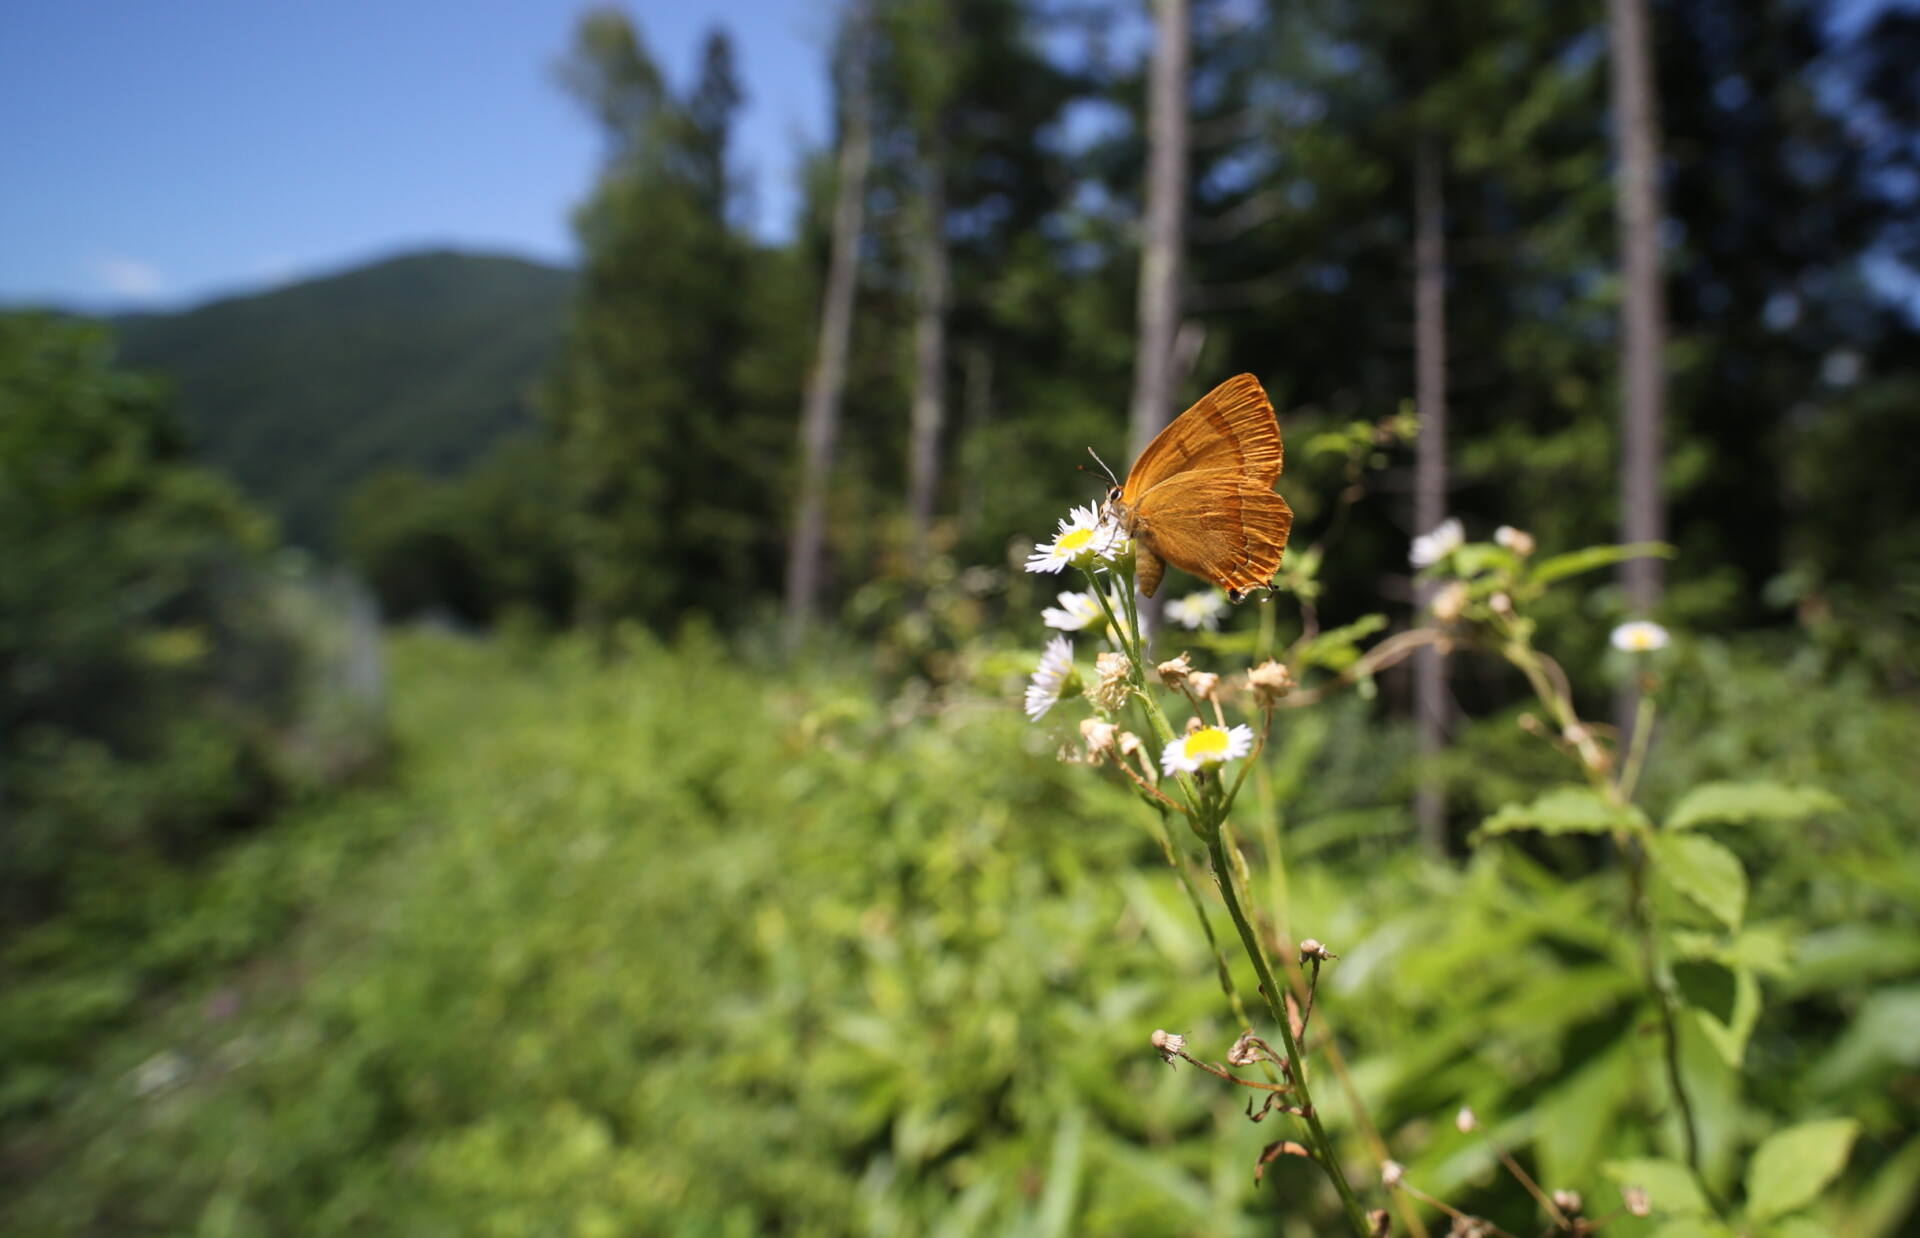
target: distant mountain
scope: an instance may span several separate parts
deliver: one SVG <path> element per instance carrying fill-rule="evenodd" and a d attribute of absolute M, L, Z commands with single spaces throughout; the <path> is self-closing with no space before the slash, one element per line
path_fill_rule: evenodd
<path fill-rule="evenodd" d="M 203 460 L 232 474 L 256 500 L 279 516 L 289 539 L 324 547 L 332 537 L 344 497 L 361 478 L 387 465 L 403 465 L 439 475 L 458 471 L 504 436 L 534 425 L 532 393 L 559 345 L 574 280 L 570 271 L 513 258 L 441 251 L 402 256 L 260 294 L 234 297 L 178 313 L 127 315 L 113 319 L 125 365 L 164 376 L 174 384 L 176 409 Z"/>

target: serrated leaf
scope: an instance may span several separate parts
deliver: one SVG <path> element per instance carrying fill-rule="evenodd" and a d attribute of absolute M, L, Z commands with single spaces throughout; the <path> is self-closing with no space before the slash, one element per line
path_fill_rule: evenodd
<path fill-rule="evenodd" d="M 1526 804 L 1508 804 L 1482 822 L 1480 832 L 1484 834 L 1499 834 L 1526 829 L 1552 834 L 1581 833 L 1602 834 L 1621 829 L 1643 831 L 1649 828 L 1649 821 L 1637 808 L 1616 806 L 1592 790 L 1576 787 L 1562 787 L 1548 792 Z"/>
<path fill-rule="evenodd" d="M 1671 830 L 1686 830 L 1706 824 L 1749 824 L 1768 821 L 1790 823 L 1820 814 L 1840 811 L 1843 806 L 1838 798 L 1818 788 L 1763 781 L 1709 783 L 1696 787 L 1684 796 L 1669 815 L 1665 828 Z"/>
<path fill-rule="evenodd" d="M 1566 577 L 1640 557 L 1673 557 L 1674 551 L 1671 546 L 1656 541 L 1628 544 L 1595 546 L 1544 558 L 1536 562 L 1528 580 L 1535 585 L 1545 585 Z"/>
<path fill-rule="evenodd" d="M 1860 1125 L 1854 1118 L 1840 1118 L 1803 1123 L 1775 1133 L 1758 1147 L 1747 1169 L 1747 1216 L 1754 1221 L 1763 1221 L 1798 1209 L 1813 1201 L 1843 1169 Z"/>
<path fill-rule="evenodd" d="M 1686 1215 L 1708 1212 L 1708 1204 L 1690 1168 L 1681 1162 L 1658 1158 L 1633 1158 L 1607 1162 L 1602 1167 L 1602 1174 L 1622 1187 L 1637 1186 L 1646 1192 L 1654 1212 L 1673 1215 Z"/>
<path fill-rule="evenodd" d="M 1710 913 L 1730 930 L 1737 930 L 1743 918 L 1748 886 L 1746 874 L 1737 856 L 1725 847 L 1708 837 L 1692 834 L 1658 834 L 1649 839 L 1650 851 L 1664 880 Z"/>

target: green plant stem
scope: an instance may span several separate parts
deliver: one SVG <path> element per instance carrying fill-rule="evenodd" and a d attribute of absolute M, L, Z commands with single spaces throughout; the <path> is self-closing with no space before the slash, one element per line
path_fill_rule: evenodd
<path fill-rule="evenodd" d="M 1242 908 L 1223 846 L 1223 832 L 1216 821 L 1208 833 L 1207 843 L 1218 887 L 1244 948 L 1254 966 L 1264 1000 L 1285 1044 L 1293 1079 L 1313 1153 L 1338 1194 L 1356 1235 L 1363 1238 L 1372 1233 L 1363 1208 L 1347 1180 L 1311 1097 L 1305 1059 L 1295 1038 L 1285 1009 L 1284 992 L 1277 984 L 1264 950 Z"/>
<path fill-rule="evenodd" d="M 1655 706 L 1651 693 L 1642 691 L 1638 696 L 1629 753 L 1620 778 L 1620 793 L 1623 800 L 1630 803 L 1633 799 L 1648 754 L 1655 715 Z"/>
<path fill-rule="evenodd" d="M 1681 1118 L 1688 1165 L 1702 1182 L 1697 1121 L 1682 1078 L 1673 994 L 1660 975 L 1652 915 L 1647 902 L 1644 875 L 1646 853 L 1628 836 L 1616 831 L 1612 841 L 1627 865 L 1629 910 L 1636 931 L 1643 972 L 1643 982 L 1658 1007 L 1662 1022 L 1664 1068 Z M 1643 693 L 1636 718 L 1633 747 L 1619 781 L 1612 779 L 1592 746 L 1589 732 L 1575 714 L 1571 700 L 1549 681 L 1539 656 L 1523 636 L 1510 632 L 1505 648 L 1506 658 L 1525 674 L 1538 697 L 1565 734 L 1571 731 L 1584 737 L 1584 742 L 1575 742 L 1590 783 L 1610 804 L 1623 809 L 1631 803 L 1631 792 L 1645 757 L 1645 737 L 1651 729 L 1653 713 L 1649 698 Z M 1709 1196 L 1718 1212 L 1720 1205 Z"/>
<path fill-rule="evenodd" d="M 1671 994 L 1659 976 L 1650 912 L 1646 901 L 1644 877 L 1645 855 L 1638 848 L 1628 852 L 1629 840 L 1615 839 L 1627 857 L 1630 903 L 1636 924 L 1646 982 L 1654 994 L 1663 1024 L 1664 1062 L 1670 1086 L 1681 1115 L 1687 1162 L 1704 1190 L 1696 1120 L 1690 1100 L 1682 1083 L 1677 1027 Z M 1717 1212 L 1718 1200 L 1713 1200 Z"/>

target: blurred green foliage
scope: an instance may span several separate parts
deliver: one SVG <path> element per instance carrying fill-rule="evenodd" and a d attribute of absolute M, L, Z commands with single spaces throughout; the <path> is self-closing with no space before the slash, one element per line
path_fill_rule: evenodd
<path fill-rule="evenodd" d="M 539 645 L 407 636 L 393 650 L 405 781 L 313 806 L 161 895 L 153 942 L 118 958 L 87 954 L 56 934 L 21 944 L 31 981 L 0 996 L 0 1059 L 13 1063 L 160 974 L 173 982 L 143 1020 L 62 1063 L 54 1115 L 6 1128 L 15 1183 L 0 1226 L 46 1234 L 156 1228 L 179 1232 L 1113 1234 L 1324 1233 L 1333 1200 L 1307 1166 L 1278 1161 L 1256 1189 L 1252 1159 L 1270 1138 L 1214 1080 L 1164 1067 L 1146 1043 L 1153 1027 L 1183 1029 L 1198 1053 L 1217 1060 L 1233 1037 L 1206 942 L 1130 796 L 1055 756 L 1056 735 L 1024 723 L 984 649 L 969 676 L 991 690 L 875 697 L 859 662 L 776 675 L 695 629 L 668 646 L 628 629 L 611 667 L 581 640 Z M 1550 1186 L 1581 1189 L 1599 1214 L 1670 1145 L 1631 967 L 1616 870 L 1587 873 L 1572 852 L 1489 844 L 1459 870 L 1421 863 L 1406 844 L 1392 746 L 1352 701 L 1285 717 L 1268 766 L 1285 840 L 1284 900 L 1263 907 L 1282 935 L 1317 935 L 1336 949 L 1314 1019 L 1343 1043 L 1356 1085 L 1412 1181 L 1512 1228 L 1528 1226 L 1532 1205 L 1451 1117 L 1465 1103 Z M 1767 1010 L 1736 1065 L 1701 1035 L 1686 1039 L 1717 1193 L 1740 1196 L 1736 1171 L 1771 1132 L 1838 1115 L 1858 1124 L 1838 1185 L 1811 1212 L 1786 1178 L 1748 1196 L 1831 1233 L 1900 1234 L 1920 1198 L 1909 1013 L 1920 970 L 1920 870 L 1898 829 L 1920 806 L 1893 753 L 1920 743 L 1920 710 L 1835 681 L 1706 644 L 1687 654 L 1700 709 L 1671 719 L 1655 769 L 1692 780 L 1786 744 L 1798 762 L 1773 773 L 1833 788 L 1846 806 L 1803 823 L 1696 824 L 1738 850 L 1754 877 L 1744 925 Z M 1340 1090 L 1322 1070 L 1323 1110 L 1363 1186 L 1376 1177 Z"/>
<path fill-rule="evenodd" d="M 187 460 L 153 382 L 115 369 L 104 330 L 29 314 L 0 317 L 0 629 L 0 932 L 62 907 L 114 917 L 116 900 L 137 895 L 152 866 L 195 857 L 224 834 L 255 822 L 290 790 L 338 779 L 377 751 L 378 656 L 370 626 L 356 652 L 316 591 L 286 577 L 299 563 L 270 561 L 271 526 L 227 481 Z M 337 680 L 329 675 L 357 657 L 372 663 Z"/>

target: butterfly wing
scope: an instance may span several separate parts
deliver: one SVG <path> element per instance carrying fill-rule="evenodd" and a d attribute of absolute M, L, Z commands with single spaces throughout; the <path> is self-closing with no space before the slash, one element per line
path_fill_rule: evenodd
<path fill-rule="evenodd" d="M 1123 501 L 1132 509 L 1154 488 L 1171 478 L 1199 470 L 1229 469 L 1270 490 L 1283 466 L 1283 449 L 1272 405 L 1256 378 L 1243 373 L 1220 384 L 1161 431 L 1139 455 L 1128 474 L 1123 489 Z"/>
<path fill-rule="evenodd" d="M 1164 561 L 1189 572 L 1235 595 L 1268 586 L 1281 564 L 1293 517 L 1287 502 L 1269 487 L 1251 481 L 1236 468 L 1218 468 L 1179 473 L 1177 483 L 1155 486 L 1133 510 L 1138 578 L 1142 593 L 1152 597 L 1159 583 Z"/>

